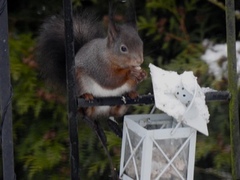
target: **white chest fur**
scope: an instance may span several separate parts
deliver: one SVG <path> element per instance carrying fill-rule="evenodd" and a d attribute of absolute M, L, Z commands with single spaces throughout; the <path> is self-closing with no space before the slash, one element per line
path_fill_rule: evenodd
<path fill-rule="evenodd" d="M 104 88 L 97 83 L 92 79 L 90 77 L 86 77 L 86 76 L 81 79 L 83 87 L 81 94 L 82 92 L 82 94 L 86 93 L 90 93 L 97 97 L 101 97 L 116 96 L 121 95 L 127 92 L 131 91 L 131 89 L 129 85 L 128 84 L 124 84 L 121 86 L 115 89 L 108 89 Z"/>

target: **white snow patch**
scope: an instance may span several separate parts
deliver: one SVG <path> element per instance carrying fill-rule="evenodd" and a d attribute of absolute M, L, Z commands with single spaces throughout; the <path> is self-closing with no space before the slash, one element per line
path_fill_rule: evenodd
<path fill-rule="evenodd" d="M 203 87 L 201 88 L 203 93 L 205 94 L 209 92 L 217 92 L 217 90 L 207 87 Z"/>
<path fill-rule="evenodd" d="M 205 52 L 201 57 L 202 60 L 208 64 L 209 68 L 209 73 L 214 75 L 214 76 L 216 80 L 220 80 L 223 78 L 228 78 L 228 76 L 227 71 L 228 73 L 227 64 L 227 45 L 225 44 L 215 44 L 214 46 L 212 42 L 208 40 L 204 40 L 202 44 L 207 48 Z M 240 41 L 237 41 L 236 44 L 236 50 L 237 66 L 237 70 L 238 76 L 239 78 L 240 72 Z M 238 83 L 240 86 L 240 79 Z"/>

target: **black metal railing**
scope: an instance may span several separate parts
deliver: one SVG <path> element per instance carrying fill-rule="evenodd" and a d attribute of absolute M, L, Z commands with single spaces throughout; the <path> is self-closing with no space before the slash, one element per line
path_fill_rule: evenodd
<path fill-rule="evenodd" d="M 236 46 L 236 41 L 235 10 L 235 1 L 233 0 L 225 0 L 226 10 L 226 31 L 227 43 L 228 65 L 228 85 L 229 91 L 231 94 L 231 98 L 229 104 L 229 113 L 230 133 L 231 155 L 231 157 L 232 175 L 233 179 L 240 179 L 240 145 L 239 124 L 239 98 L 237 70 Z"/>
<path fill-rule="evenodd" d="M 0 135 L 2 148 L 3 171 L 3 178 L 6 180 L 11 180 L 15 179 L 14 164 L 13 142 L 12 127 L 12 102 L 11 104 L 12 96 L 12 90 L 10 76 L 9 54 L 8 41 L 8 21 L 7 4 L 7 0 L 0 0 L 0 90 L 1 123 Z"/>
<path fill-rule="evenodd" d="M 138 104 L 141 105 L 154 104 L 154 96 L 152 95 L 142 95 L 134 99 L 129 98 L 131 97 L 125 96 L 109 97 L 105 97 L 95 98 L 92 100 L 86 100 L 82 98 L 79 98 L 78 101 L 78 107 L 84 107 L 99 106 L 110 105 L 108 106 L 123 105 L 125 104 L 130 105 Z M 207 102 L 216 101 L 228 101 L 230 98 L 230 93 L 227 91 L 211 91 L 213 92 L 209 92 L 205 93 L 206 100 Z"/>
<path fill-rule="evenodd" d="M 70 148 L 70 152 L 71 174 L 71 179 L 77 180 L 79 177 L 79 155 L 78 134 L 77 113 L 77 102 L 75 78 L 75 73 L 74 69 L 75 65 L 74 56 L 75 58 L 74 47 L 73 25 L 72 16 L 72 5 L 71 0 L 63 0 L 64 15 L 65 27 L 65 40 L 66 62 L 66 68 L 67 84 L 68 106 L 68 114 L 69 128 Z"/>

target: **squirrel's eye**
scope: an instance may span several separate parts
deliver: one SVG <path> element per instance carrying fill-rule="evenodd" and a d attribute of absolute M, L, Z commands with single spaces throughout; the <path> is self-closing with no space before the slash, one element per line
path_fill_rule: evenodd
<path fill-rule="evenodd" d="M 125 45 L 121 45 L 120 50 L 122 51 L 120 52 L 126 53 L 128 50 L 126 46 Z"/>

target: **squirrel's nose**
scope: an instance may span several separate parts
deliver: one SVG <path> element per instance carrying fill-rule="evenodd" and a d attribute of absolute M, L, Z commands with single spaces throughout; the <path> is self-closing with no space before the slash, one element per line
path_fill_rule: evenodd
<path fill-rule="evenodd" d="M 143 63 L 143 55 L 141 55 L 136 59 L 136 63 L 141 64 Z"/>
<path fill-rule="evenodd" d="M 143 63 L 143 59 L 142 58 L 138 58 L 137 60 L 137 64 L 142 64 Z"/>
<path fill-rule="evenodd" d="M 143 56 L 140 54 L 141 55 L 137 54 L 133 54 L 132 57 L 132 61 L 133 59 L 132 63 L 136 65 L 134 66 L 138 66 L 142 64 L 143 62 Z"/>

